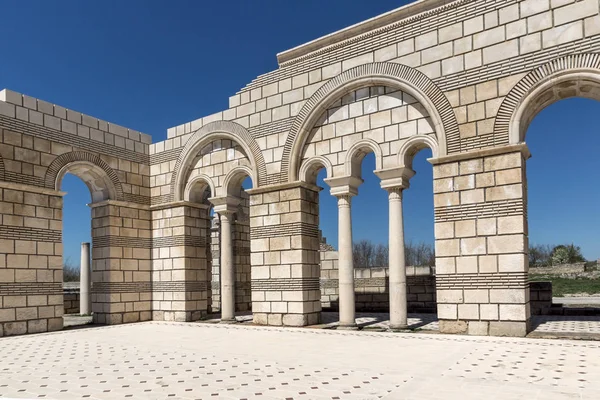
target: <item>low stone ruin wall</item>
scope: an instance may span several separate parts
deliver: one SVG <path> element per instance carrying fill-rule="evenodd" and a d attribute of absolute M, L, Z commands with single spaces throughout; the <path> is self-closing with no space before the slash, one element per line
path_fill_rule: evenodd
<path fill-rule="evenodd" d="M 80 314 L 80 291 L 78 282 L 64 282 L 63 285 L 64 307 L 64 314 Z"/>
<path fill-rule="evenodd" d="M 585 262 L 580 262 L 582 263 L 566 264 L 543 267 L 529 267 L 529 274 L 558 275 L 562 275 L 577 274 L 585 272 Z"/>
<path fill-rule="evenodd" d="M 355 275 L 356 311 L 389 311 L 389 277 L 388 268 L 355 268 Z M 407 267 L 407 288 L 408 312 L 435 313 L 436 309 L 435 276 L 433 267 Z M 338 253 L 334 251 L 322 251 L 321 256 L 321 302 L 323 310 L 338 310 L 339 305 L 338 300 Z"/>
<path fill-rule="evenodd" d="M 548 313 L 543 310 L 549 310 L 552 306 L 552 282 L 530 282 L 530 299 L 531 315 L 544 315 Z"/>

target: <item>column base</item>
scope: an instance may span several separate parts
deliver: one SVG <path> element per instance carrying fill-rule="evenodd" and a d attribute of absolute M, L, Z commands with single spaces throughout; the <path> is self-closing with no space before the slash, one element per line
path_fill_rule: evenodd
<path fill-rule="evenodd" d="M 353 330 L 351 331 L 359 330 L 359 327 L 358 327 L 355 322 L 354 324 L 339 324 L 336 329 L 339 330 Z"/>
<path fill-rule="evenodd" d="M 234 318 L 232 319 L 221 319 L 219 323 L 222 324 L 236 324 L 237 322 L 238 321 Z"/>
<path fill-rule="evenodd" d="M 390 325 L 389 330 L 392 332 L 406 332 L 411 331 L 408 329 L 408 325 Z"/>

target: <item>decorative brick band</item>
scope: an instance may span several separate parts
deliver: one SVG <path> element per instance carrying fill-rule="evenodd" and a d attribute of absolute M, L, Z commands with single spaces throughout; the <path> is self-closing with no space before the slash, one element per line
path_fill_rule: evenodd
<path fill-rule="evenodd" d="M 289 131 L 290 128 L 295 118 L 289 118 L 262 124 L 248 129 L 249 133 L 255 138 L 283 132 Z"/>
<path fill-rule="evenodd" d="M 123 198 L 125 202 L 129 202 L 146 205 L 150 205 L 151 201 L 149 196 L 139 195 L 128 193 L 123 193 Z"/>
<path fill-rule="evenodd" d="M 186 235 L 173 236 L 153 238 L 127 237 L 121 236 L 111 236 L 93 237 L 93 247 L 114 247 L 143 248 L 151 249 L 154 248 L 182 246 L 203 247 L 206 245 L 206 238 L 202 237 Z"/>
<path fill-rule="evenodd" d="M 31 282 L 9 283 L 2 283 L 0 285 L 0 296 L 32 295 L 62 295 L 63 293 L 62 282 Z"/>
<path fill-rule="evenodd" d="M 401 64 L 386 62 L 377 62 L 357 66 L 346 71 L 331 79 L 317 90 L 305 103 L 291 126 L 283 151 L 281 169 L 281 183 L 287 182 L 290 177 L 290 169 L 295 168 L 294 160 L 300 159 L 301 154 L 293 154 L 302 151 L 305 137 L 312 127 L 314 118 L 320 117 L 315 112 L 321 114 L 323 103 L 330 100 L 333 95 L 338 95 L 340 90 L 355 82 L 359 82 L 364 79 L 371 79 L 367 82 L 371 85 L 386 81 L 395 81 L 411 88 L 430 101 L 440 117 L 444 132 L 436 132 L 441 149 L 445 143 L 449 153 L 459 151 L 460 147 L 460 135 L 458 125 L 454 111 L 444 93 L 423 73 L 415 69 Z"/>
<path fill-rule="evenodd" d="M 320 290 L 319 278 L 273 278 L 271 279 L 253 279 L 251 282 L 251 290 L 264 291 L 295 291 L 316 290 Z"/>
<path fill-rule="evenodd" d="M 54 142 L 64 144 L 95 153 L 103 154 L 117 158 L 143 164 L 149 164 L 149 156 L 145 154 L 94 140 L 88 138 L 59 131 L 32 123 L 21 121 L 17 119 L 3 116 L 0 116 L 0 126 L 6 129 L 44 139 Z"/>
<path fill-rule="evenodd" d="M 188 281 L 162 281 L 158 282 L 152 282 L 152 290 L 155 292 L 195 292 L 204 291 L 208 290 L 209 286 L 209 282 L 196 281 L 192 282 Z"/>
<path fill-rule="evenodd" d="M 146 238 L 134 237 L 116 236 L 113 235 L 109 236 L 93 237 L 92 240 L 92 244 L 94 248 L 107 247 L 116 247 L 139 248 L 143 248 L 152 249 L 152 238 Z"/>
<path fill-rule="evenodd" d="M 194 292 L 207 290 L 208 286 L 207 282 L 172 281 L 171 281 L 167 282 L 94 282 L 92 286 L 92 293 L 100 294 L 107 293 L 130 293 L 155 292 Z"/>
<path fill-rule="evenodd" d="M 118 200 L 123 201 L 124 199 L 121 183 L 116 173 L 105 161 L 100 158 L 98 154 L 94 154 L 84 151 L 74 151 L 60 155 L 54 159 L 47 169 L 45 177 L 45 187 L 49 189 L 56 189 L 57 177 L 61 170 L 70 163 L 82 162 L 86 162 L 94 165 L 101 169 L 111 181 L 115 192 L 116 198 L 111 200 Z"/>
<path fill-rule="evenodd" d="M 165 162 L 176 161 L 183 148 L 180 147 L 168 150 L 167 150 L 154 154 L 150 154 L 150 165 L 154 165 L 159 164 Z"/>
<path fill-rule="evenodd" d="M 206 246 L 207 242 L 206 237 L 202 236 L 180 235 L 175 236 L 161 237 L 156 237 L 152 239 L 153 245 L 154 248 L 169 247 L 183 246 L 202 247 Z"/>
<path fill-rule="evenodd" d="M 30 175 L 26 175 L 21 173 L 17 173 L 10 171 L 6 171 L 4 175 L 4 180 L 8 182 L 34 186 L 39 187 L 45 187 L 45 181 L 40 177 Z"/>
<path fill-rule="evenodd" d="M 436 283 L 437 289 L 523 289 L 529 287 L 528 274 L 525 272 L 497 272 L 493 273 L 452 274 L 440 274 L 436 275 Z"/>
<path fill-rule="evenodd" d="M 308 224 L 308 223 L 297 222 L 297 223 L 282 224 L 269 226 L 255 227 L 252 228 L 250 234 L 251 239 L 261 239 L 281 236 L 304 235 L 312 237 L 319 237 L 319 229 L 317 225 Z"/>
<path fill-rule="evenodd" d="M 517 199 L 513 200 L 505 200 L 490 202 L 462 205 L 439 207 L 435 207 L 435 222 L 443 222 L 458 221 L 470 219 L 490 217 L 524 215 L 526 211 L 523 199 Z"/>
<path fill-rule="evenodd" d="M 0 225 L 0 239 L 17 240 L 25 240 L 46 242 L 59 243 L 62 241 L 62 230 L 57 230 L 36 228 L 12 226 Z"/>
<path fill-rule="evenodd" d="M 91 292 L 96 294 L 117 293 L 133 293 L 152 292 L 152 283 L 148 281 L 149 282 L 93 282 Z"/>

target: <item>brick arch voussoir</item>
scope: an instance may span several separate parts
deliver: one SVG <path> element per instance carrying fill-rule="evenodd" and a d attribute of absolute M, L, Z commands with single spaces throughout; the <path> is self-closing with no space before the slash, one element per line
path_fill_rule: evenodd
<path fill-rule="evenodd" d="M 495 140 L 496 144 L 508 144 L 510 139 L 510 127 L 513 116 L 529 93 L 537 87 L 540 83 L 557 74 L 571 70 L 584 69 L 600 69 L 600 54 L 596 53 L 584 53 L 565 56 L 551 61 L 531 71 L 518 82 L 511 90 L 505 98 L 499 108 L 495 122 L 494 127 Z"/>
<path fill-rule="evenodd" d="M 249 148 L 251 154 L 248 155 L 257 172 L 256 181 L 252 183 L 257 187 L 264 184 L 267 173 L 266 164 L 261 149 L 256 141 L 244 127 L 236 123 L 229 121 L 214 121 L 204 126 L 195 132 L 188 140 L 182 151 L 179 153 L 171 179 L 170 190 L 170 200 L 174 200 L 177 187 L 177 182 L 179 174 L 186 173 L 182 169 L 190 154 L 196 146 L 197 142 L 201 140 L 206 136 L 213 134 L 224 133 L 228 134 L 234 137 L 242 144 L 242 143 Z"/>
<path fill-rule="evenodd" d="M 371 77 L 375 78 L 387 78 L 401 82 L 419 92 L 425 97 L 429 99 L 435 108 L 442 122 L 445 136 L 447 154 L 460 151 L 460 135 L 458 125 L 454 111 L 449 101 L 440 88 L 423 73 L 415 69 L 402 64 L 387 62 L 377 62 L 357 66 L 342 73 L 330 80 L 318 89 L 304 105 L 295 119 L 292 125 L 283 150 L 281 172 L 281 183 L 285 183 L 289 178 L 292 154 L 297 141 L 303 139 L 299 137 L 307 121 L 312 117 L 314 112 L 321 112 L 317 106 L 333 92 L 353 81 Z"/>
<path fill-rule="evenodd" d="M 46 173 L 44 183 L 45 187 L 49 189 L 56 189 L 56 180 L 61 170 L 66 166 L 72 163 L 81 162 L 86 162 L 94 165 L 102 169 L 113 184 L 116 195 L 116 200 L 124 201 L 124 196 L 122 186 L 117 173 L 103 160 L 96 154 L 83 151 L 72 151 L 58 156 L 49 166 Z"/>

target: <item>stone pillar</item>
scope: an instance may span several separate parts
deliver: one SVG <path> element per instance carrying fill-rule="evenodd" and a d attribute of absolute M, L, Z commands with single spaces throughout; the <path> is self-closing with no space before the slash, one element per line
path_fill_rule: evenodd
<path fill-rule="evenodd" d="M 390 301 L 389 305 L 390 313 L 390 327 L 392 330 L 407 329 L 407 295 L 404 234 L 402 199 L 402 188 L 393 188 L 388 190 L 389 206 L 389 283 Z"/>
<path fill-rule="evenodd" d="M 403 190 L 409 187 L 409 180 L 413 177 L 415 173 L 412 169 L 405 167 L 399 167 L 395 168 L 385 169 L 375 171 L 375 173 L 381 180 L 381 187 L 388 191 L 389 209 L 389 290 L 390 329 L 395 330 L 407 329 L 407 310 L 408 306 L 404 233 L 402 200 Z"/>
<path fill-rule="evenodd" d="M 90 256 L 90 243 L 81 243 L 80 274 L 80 303 L 79 310 L 80 314 L 85 315 L 91 314 L 91 279 Z"/>
<path fill-rule="evenodd" d="M 231 323 L 235 322 L 235 267 L 233 249 L 233 225 L 234 215 L 240 202 L 240 198 L 231 196 L 208 198 L 214 206 L 214 211 L 220 215 L 220 231 L 221 235 L 220 240 L 220 263 L 221 267 L 220 271 L 221 293 L 221 323 Z"/>
<path fill-rule="evenodd" d="M 152 314 L 151 252 L 152 246 L 151 213 L 148 206 L 122 201 L 108 200 L 91 204 L 92 212 L 92 280 L 94 284 L 92 288 L 92 311 L 94 323 L 117 324 L 151 320 Z"/>
<path fill-rule="evenodd" d="M 221 280 L 221 322 L 226 323 L 235 322 L 235 273 L 233 255 L 233 246 L 231 221 L 233 217 L 233 212 L 229 211 L 218 211 L 221 218 L 221 271 L 220 282 Z"/>
<path fill-rule="evenodd" d="M 530 156 L 525 144 L 476 151 L 433 160 L 436 251 L 436 282 L 440 331 L 444 333 L 467 333 L 475 335 L 510 336 L 525 336 L 529 330 L 530 320 L 530 298 L 528 278 L 528 247 L 526 209 L 525 160 Z"/>
<path fill-rule="evenodd" d="M 304 326 L 319 323 L 321 310 L 319 278 L 318 198 L 319 187 L 298 182 L 296 183 L 249 190 L 250 197 L 250 223 L 252 278 L 252 307 L 254 323 L 268 325 Z"/>
<path fill-rule="evenodd" d="M 353 267 L 352 240 L 351 207 L 351 195 L 340 195 L 338 198 L 338 233 L 339 275 L 339 328 L 356 328 L 355 313 L 354 265 Z"/>
<path fill-rule="evenodd" d="M 357 329 L 355 317 L 355 297 L 354 272 L 352 248 L 351 200 L 351 197 L 358 194 L 358 186 L 363 183 L 362 179 L 352 176 L 343 177 L 329 178 L 324 181 L 331 187 L 331 194 L 338 198 L 338 252 L 339 258 L 338 263 L 339 269 L 338 273 L 339 285 L 339 329 Z"/>
<path fill-rule="evenodd" d="M 178 202 L 163 205 L 153 210 L 153 240 L 152 273 L 153 299 L 153 319 L 165 321 L 197 321 L 207 314 L 210 277 L 207 258 L 207 239 L 209 223 L 208 206 L 190 202 Z"/>

